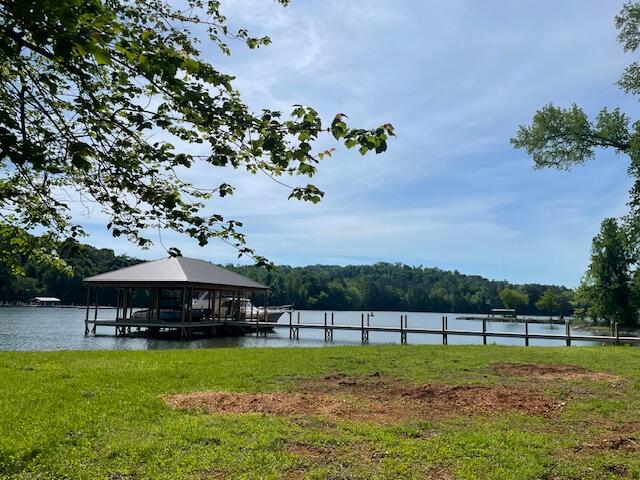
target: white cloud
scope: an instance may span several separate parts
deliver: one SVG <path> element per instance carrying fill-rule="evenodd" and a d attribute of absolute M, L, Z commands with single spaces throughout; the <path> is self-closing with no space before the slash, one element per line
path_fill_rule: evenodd
<path fill-rule="evenodd" d="M 440 266 L 516 280 L 575 283 L 586 265 L 590 240 L 603 216 L 624 213 L 628 181 L 623 158 L 609 157 L 568 174 L 534 171 L 523 153 L 512 150 L 508 141 L 519 123 L 527 122 L 535 110 L 550 100 L 566 106 L 575 100 L 593 113 L 602 105 L 618 105 L 639 114 L 637 102 L 622 95 L 613 84 L 629 59 L 616 43 L 613 17 L 623 2 L 579 1 L 474 2 L 470 0 L 394 2 L 382 1 L 297 0 L 286 9 L 269 0 L 230 0 L 222 4 L 232 24 L 247 27 L 255 34 L 269 34 L 275 43 L 251 53 L 236 43 L 228 60 L 211 51 L 207 54 L 214 64 L 238 77 L 235 83 L 251 107 L 289 110 L 293 103 L 311 103 L 327 119 L 339 111 L 348 114 L 353 125 L 371 126 L 388 121 L 396 126 L 398 137 L 384 156 L 361 158 L 356 152 L 339 150 L 334 158 L 322 163 L 318 176 L 311 180 L 327 192 L 324 202 L 317 206 L 286 200 L 288 192 L 267 178 L 203 166 L 183 174 L 202 185 L 216 185 L 226 180 L 238 188 L 235 196 L 211 204 L 225 214 L 245 221 L 250 243 L 279 263 L 363 262 L 389 260 Z M 176 243 L 188 254 L 224 261 L 233 259 L 233 250 L 225 245 L 212 245 L 201 251 L 190 242 L 165 233 L 165 242 Z M 100 233 L 95 241 L 108 246 L 111 241 Z M 137 252 L 120 241 L 119 248 Z M 306 181 L 284 178 L 287 183 Z"/>

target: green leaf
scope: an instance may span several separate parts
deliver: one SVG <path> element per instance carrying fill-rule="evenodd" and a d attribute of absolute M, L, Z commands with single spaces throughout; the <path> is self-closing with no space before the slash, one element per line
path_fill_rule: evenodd
<path fill-rule="evenodd" d="M 109 52 L 106 50 L 95 46 L 92 52 L 95 58 L 97 63 L 100 65 L 104 65 L 111 64 L 111 58 Z"/>
<path fill-rule="evenodd" d="M 200 66 L 199 62 L 196 60 L 189 58 L 188 58 L 183 61 L 183 68 L 189 73 L 194 74 L 199 72 Z"/>

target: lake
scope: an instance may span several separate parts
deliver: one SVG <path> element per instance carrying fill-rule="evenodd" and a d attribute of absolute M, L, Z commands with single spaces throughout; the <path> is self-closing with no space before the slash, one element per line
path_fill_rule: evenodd
<path fill-rule="evenodd" d="M 265 338 L 248 335 L 240 337 L 208 338 L 196 338 L 188 341 L 170 338 L 114 337 L 112 328 L 98 327 L 98 335 L 84 336 L 84 308 L 34 307 L 1 307 L 0 312 L 0 351 L 95 350 L 99 349 L 114 350 L 176 349 L 191 348 L 213 348 L 239 346 L 248 347 L 267 347 L 353 345 L 360 345 L 360 333 L 352 331 L 334 331 L 334 342 L 325 343 L 323 329 L 300 329 L 300 340 L 289 340 L 289 329 L 278 329 Z M 447 314 L 449 329 L 482 331 L 482 322 L 471 320 L 459 320 L 455 318 L 469 314 L 455 313 L 393 312 L 374 312 L 371 322 L 372 326 L 399 326 L 400 314 L 408 314 L 408 327 L 441 328 L 441 317 Z M 369 332 L 369 344 L 379 344 L 400 343 L 399 333 Z M 487 322 L 488 331 L 524 332 L 524 324 L 509 322 Z M 347 324 L 360 325 L 361 312 L 351 311 L 334 312 L 336 324 Z M 408 344 L 440 344 L 442 340 L 440 335 L 408 334 Z M 564 333 L 564 325 L 529 324 L 529 333 Z M 302 323 L 323 323 L 324 311 L 300 311 Z M 482 337 L 449 336 L 449 344 L 482 344 Z M 508 338 L 489 338 L 490 343 L 510 345 L 523 345 L 525 340 Z M 530 340 L 530 345 L 564 345 L 563 340 Z M 99 318 L 112 319 L 115 315 L 115 309 L 101 309 Z M 572 333 L 590 336 L 589 331 L 573 328 Z M 573 345 L 597 345 L 597 342 L 584 342 L 573 341 Z M 279 321 L 288 323 L 288 316 L 284 315 Z"/>

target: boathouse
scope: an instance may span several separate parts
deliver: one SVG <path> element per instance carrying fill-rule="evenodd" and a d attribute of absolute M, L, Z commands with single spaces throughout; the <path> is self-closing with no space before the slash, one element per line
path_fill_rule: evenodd
<path fill-rule="evenodd" d="M 169 330 L 179 331 L 182 336 L 190 336 L 194 332 L 214 334 L 234 326 L 232 322 L 245 323 L 249 320 L 258 322 L 267 318 L 266 294 L 268 289 L 265 285 L 206 261 L 184 257 L 170 257 L 160 260 L 147 262 L 85 278 L 84 282 L 87 286 L 87 302 L 85 320 L 85 334 L 95 333 L 98 326 L 115 327 L 116 336 L 131 332 L 132 327 L 139 331 L 154 332 Z M 110 318 L 99 318 L 100 289 L 116 289 L 115 319 L 111 311 Z M 263 304 L 261 308 L 253 307 L 248 299 L 262 293 Z"/>
<path fill-rule="evenodd" d="M 54 297 L 43 297 L 39 296 L 33 298 L 29 301 L 30 305 L 37 306 L 55 306 L 60 305 L 61 299 Z"/>

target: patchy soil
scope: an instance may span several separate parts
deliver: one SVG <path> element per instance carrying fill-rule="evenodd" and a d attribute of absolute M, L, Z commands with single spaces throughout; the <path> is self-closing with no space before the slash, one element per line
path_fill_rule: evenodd
<path fill-rule="evenodd" d="M 333 455 L 333 449 L 329 448 L 320 448 L 315 446 L 302 443 L 298 442 L 292 442 L 287 445 L 285 449 L 288 453 L 309 459 L 324 459 L 329 457 Z"/>
<path fill-rule="evenodd" d="M 370 421 L 383 424 L 394 424 L 402 421 L 451 417 L 463 415 L 490 415 L 497 412 L 512 411 L 543 415 L 550 414 L 564 404 L 537 390 L 520 386 L 488 385 L 458 385 L 436 384 L 417 385 L 386 378 L 374 373 L 367 377 L 357 377 L 335 374 L 323 378 L 300 381 L 295 392 L 252 393 L 240 392 L 198 392 L 166 396 L 165 400 L 174 408 L 197 409 L 212 413 L 259 413 L 282 416 L 297 416 L 314 415 L 335 419 L 346 418 L 356 421 Z"/>
<path fill-rule="evenodd" d="M 585 368 L 573 365 L 530 364 L 524 363 L 497 363 L 490 366 L 498 375 L 525 377 L 529 379 L 556 380 L 576 380 L 607 381 L 613 383 L 619 383 L 623 380 L 622 377 L 603 372 L 594 372 Z"/>
<path fill-rule="evenodd" d="M 424 478 L 426 480 L 453 480 L 453 474 L 447 469 L 438 468 L 434 469 L 428 471 Z"/>
<path fill-rule="evenodd" d="M 211 413 L 218 412 L 237 414 L 246 413 L 260 413 L 281 416 L 287 416 L 305 414 L 335 417 L 345 412 L 347 408 L 344 401 L 322 396 L 314 396 L 302 393 L 287 393 L 283 392 L 273 393 L 218 392 L 217 392 L 193 392 L 195 393 L 177 394 L 168 396 L 164 399 L 172 406 L 176 408 L 204 410 Z"/>
<path fill-rule="evenodd" d="M 574 449 L 577 452 L 584 450 L 617 450 L 631 452 L 636 452 L 640 451 L 640 443 L 635 437 L 615 436 L 617 437 L 604 438 L 592 443 L 584 443 Z"/>

